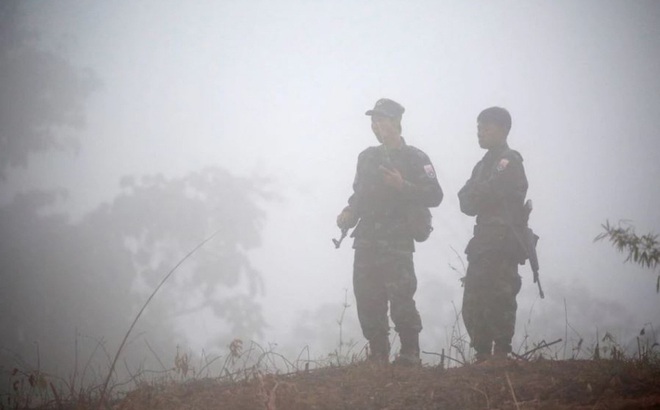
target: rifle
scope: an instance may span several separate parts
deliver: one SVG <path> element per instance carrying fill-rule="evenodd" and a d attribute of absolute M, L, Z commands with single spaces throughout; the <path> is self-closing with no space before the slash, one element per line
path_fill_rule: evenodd
<path fill-rule="evenodd" d="M 539 265 L 536 247 L 539 237 L 526 225 L 524 230 L 525 234 L 523 246 L 527 253 L 527 254 L 533 274 L 533 279 L 534 283 L 537 283 L 541 299 L 543 299 L 544 295 L 539 276 Z M 525 220 L 528 220 L 530 214 L 533 209 L 533 205 L 531 200 L 527 200 L 524 205 L 525 215 Z"/>
<path fill-rule="evenodd" d="M 341 243 L 346 236 L 347 236 L 348 228 L 342 228 L 341 231 L 341 236 L 339 240 L 333 238 L 332 240 L 334 244 L 336 249 L 337 249 L 340 247 Z"/>

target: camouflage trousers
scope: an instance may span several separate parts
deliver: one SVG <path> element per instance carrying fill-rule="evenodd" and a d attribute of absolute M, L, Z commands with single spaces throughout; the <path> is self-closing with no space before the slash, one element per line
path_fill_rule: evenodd
<path fill-rule="evenodd" d="M 511 341 L 514 335 L 517 305 L 516 297 L 521 287 L 521 279 L 518 273 L 518 264 L 513 258 L 500 252 L 485 252 L 469 262 L 464 285 L 464 293 L 462 311 L 464 323 L 471 340 L 471 344 L 479 356 L 490 355 L 494 344 L 496 353 L 511 353 Z"/>
<path fill-rule="evenodd" d="M 413 298 L 417 287 L 417 281 L 414 270 L 413 257 L 412 252 L 392 252 L 370 249 L 357 248 L 355 252 L 353 282 L 359 320 L 364 337 L 369 340 L 375 340 L 389 334 L 388 303 L 391 317 L 397 332 L 410 332 L 419 333 L 422 328 L 422 323 Z"/>

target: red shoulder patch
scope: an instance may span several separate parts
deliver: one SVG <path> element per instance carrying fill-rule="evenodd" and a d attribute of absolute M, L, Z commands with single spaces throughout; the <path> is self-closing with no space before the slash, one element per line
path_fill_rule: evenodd
<path fill-rule="evenodd" d="M 501 159 L 496 168 L 498 172 L 500 172 L 507 168 L 508 163 L 509 165 L 509 160 L 505 158 Z"/>

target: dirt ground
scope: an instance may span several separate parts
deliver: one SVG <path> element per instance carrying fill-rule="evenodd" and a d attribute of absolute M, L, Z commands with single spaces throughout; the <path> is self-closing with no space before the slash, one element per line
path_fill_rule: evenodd
<path fill-rule="evenodd" d="M 144 386 L 131 392 L 112 407 L 121 410 L 217 409 L 244 410 L 351 409 L 395 410 L 400 409 L 655 409 L 660 409 L 660 365 L 619 360 L 517 361 L 510 360 L 502 362 L 489 362 L 448 369 L 433 367 L 408 368 L 390 365 L 380 365 L 364 362 L 342 367 L 330 367 L 284 375 L 266 374 L 252 374 L 231 383 L 214 379 L 202 379 L 179 383 L 166 383 Z"/>

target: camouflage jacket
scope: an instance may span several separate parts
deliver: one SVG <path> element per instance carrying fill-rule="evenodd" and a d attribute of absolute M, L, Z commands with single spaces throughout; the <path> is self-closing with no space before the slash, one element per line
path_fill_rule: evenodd
<path fill-rule="evenodd" d="M 473 169 L 471 177 L 458 193 L 461 211 L 470 216 L 476 216 L 476 225 L 474 231 L 474 236 L 466 249 L 468 260 L 487 250 L 496 250 L 516 254 L 521 251 L 519 242 L 513 230 L 527 225 L 524 208 L 524 203 L 528 187 L 528 183 L 523 166 L 522 155 L 505 145 L 489 150 Z"/>
<path fill-rule="evenodd" d="M 389 149 L 384 145 L 370 147 L 360 153 L 358 158 L 357 169 L 353 185 L 353 192 L 348 201 L 350 210 L 359 218 L 359 223 L 351 236 L 355 238 L 353 248 L 375 248 L 408 252 L 414 252 L 414 242 L 407 225 L 406 209 L 414 204 L 429 207 L 437 207 L 443 198 L 443 192 L 437 180 L 434 168 L 428 156 L 422 151 L 404 143 L 399 149 Z M 386 185 L 383 180 L 382 172 L 379 168 L 381 165 L 390 169 L 398 169 L 404 180 L 404 186 L 401 191 Z"/>

